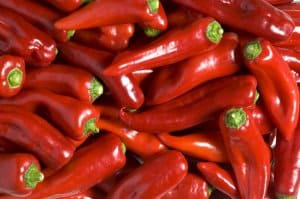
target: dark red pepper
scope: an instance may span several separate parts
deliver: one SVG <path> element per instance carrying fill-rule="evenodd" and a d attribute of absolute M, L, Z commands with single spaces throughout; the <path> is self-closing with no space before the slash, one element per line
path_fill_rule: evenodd
<path fill-rule="evenodd" d="M 202 18 L 203 16 L 202 14 L 198 12 L 188 8 L 182 6 L 178 6 L 176 9 L 172 10 L 167 13 L 168 25 L 169 28 L 172 29 L 170 28 L 182 27 L 187 25 L 191 23 L 199 18 Z"/>
<path fill-rule="evenodd" d="M 87 3 L 92 0 L 45 0 L 57 8 L 63 11 L 67 12 L 71 12 L 77 9 L 85 3 Z"/>

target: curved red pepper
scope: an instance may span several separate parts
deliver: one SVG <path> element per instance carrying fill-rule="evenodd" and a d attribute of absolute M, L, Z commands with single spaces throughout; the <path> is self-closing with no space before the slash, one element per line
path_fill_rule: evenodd
<path fill-rule="evenodd" d="M 91 0 L 45 0 L 57 8 L 63 11 L 67 12 L 71 12 L 77 9 L 82 5 L 85 3 L 89 2 Z"/>
<path fill-rule="evenodd" d="M 1 73 L 0 80 L 0 97 L 11 97 L 17 95 L 21 90 L 24 86 L 25 80 L 26 79 L 25 64 L 24 59 L 21 57 L 9 55 L 1 55 L 0 58 L 0 75 Z"/>
<path fill-rule="evenodd" d="M 240 59 L 237 54 L 238 40 L 238 36 L 233 33 L 225 33 L 219 45 L 214 49 L 205 53 L 197 55 L 183 61 L 160 69 L 153 73 L 148 80 L 149 85 L 146 91 L 146 104 L 151 105 L 163 103 L 175 98 L 197 86 L 198 85 L 210 80 L 229 75 L 234 73 L 240 69 Z"/>
<path fill-rule="evenodd" d="M 120 180 L 119 182 L 109 194 L 108 193 L 107 199 L 111 199 L 120 198 L 125 199 L 154 198 L 158 198 L 162 196 L 169 191 L 177 186 L 184 178 L 186 176 L 188 167 L 187 162 L 183 155 L 180 152 L 171 150 L 160 154 L 155 157 L 144 162 L 144 164 L 139 167 Z M 137 185 L 144 185 L 140 186 L 137 190 Z"/>
<path fill-rule="evenodd" d="M 0 6 L 0 53 L 11 53 L 23 57 L 26 63 L 30 65 L 37 66 L 46 66 L 50 64 L 55 59 L 56 55 L 56 45 L 54 40 L 50 36 L 36 28 L 28 22 L 21 16 L 8 9 L 2 8 Z"/>
<path fill-rule="evenodd" d="M 260 199 L 265 197 L 268 187 L 270 179 L 270 172 L 271 152 L 254 122 L 251 111 L 246 108 L 240 107 L 235 108 L 226 108 L 219 118 L 219 125 L 229 159 L 233 168 L 241 198 L 248 199 Z"/>
<path fill-rule="evenodd" d="M 108 77 L 103 74 L 103 71 L 108 65 L 111 62 L 112 56 L 109 52 L 97 50 L 80 45 L 69 42 L 61 43 L 58 45 L 62 59 L 71 64 L 79 66 L 84 69 L 90 72 L 100 79 L 108 87 L 117 103 L 119 103 L 121 106 L 135 109 L 139 108 L 144 102 L 144 95 L 138 84 L 132 75 L 123 75 L 116 77 Z"/>
<path fill-rule="evenodd" d="M 297 125 L 299 114 L 299 93 L 297 85 L 288 65 L 273 45 L 268 41 L 259 37 L 257 40 L 248 42 L 244 48 L 244 63 L 253 75 L 257 78 L 259 91 L 265 104 L 267 104 L 266 108 L 272 121 L 286 139 L 290 139 Z"/>
<path fill-rule="evenodd" d="M 13 154 L 5 153 L 0 153 L 0 173 L 1 177 L 0 182 L 0 193 L 5 193 L 17 197 L 22 197 L 27 196 L 31 194 L 33 189 L 35 189 L 37 184 L 43 181 L 44 177 L 42 172 L 40 170 L 40 164 L 38 160 L 33 155 L 26 153 L 11 153 Z"/>
<path fill-rule="evenodd" d="M 197 20 L 190 25 L 183 28 L 174 29 L 169 31 L 152 42 L 145 45 L 135 50 L 127 51 L 121 53 L 116 56 L 113 62 L 104 72 L 105 75 L 118 75 L 125 74 L 142 69 L 149 69 L 174 63 L 195 55 L 205 52 L 215 48 L 222 38 L 223 30 L 220 24 L 211 17 L 205 17 Z"/>
<path fill-rule="evenodd" d="M 26 71 L 27 80 L 24 85 L 24 88 L 40 88 L 47 89 L 58 94 L 70 96 L 91 104 L 99 97 L 103 94 L 103 87 L 101 83 L 90 73 L 82 69 L 66 65 L 58 64 L 53 64 L 48 67 L 30 69 Z"/>
<path fill-rule="evenodd" d="M 176 136 L 169 133 L 162 133 L 157 135 L 160 140 L 167 146 L 176 150 L 180 151 L 185 154 L 195 158 L 206 160 L 217 162 L 228 162 L 225 148 L 219 132 L 204 132 L 197 130 L 192 132 L 185 135 Z"/>
<path fill-rule="evenodd" d="M 236 0 L 232 1 L 216 0 L 208 0 L 199 2 L 198 0 L 173 0 L 176 2 L 185 6 L 189 7 L 209 16 L 213 17 L 225 25 L 264 37 L 271 40 L 283 40 L 288 38 L 292 33 L 294 29 L 295 25 L 292 19 L 285 13 L 279 9 L 273 6 L 265 0 Z"/>

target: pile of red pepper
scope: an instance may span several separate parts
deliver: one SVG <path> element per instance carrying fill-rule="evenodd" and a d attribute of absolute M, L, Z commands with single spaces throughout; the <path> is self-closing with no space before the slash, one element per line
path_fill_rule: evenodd
<path fill-rule="evenodd" d="M 99 199 L 227 199 L 296 199 L 300 194 L 300 85 L 300 3 L 289 0 L 124 0 L 0 0 L 0 199 L 28 198 Z"/>

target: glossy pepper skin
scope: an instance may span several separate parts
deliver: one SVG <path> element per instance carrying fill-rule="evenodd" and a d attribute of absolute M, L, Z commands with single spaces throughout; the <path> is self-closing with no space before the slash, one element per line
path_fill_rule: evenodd
<path fill-rule="evenodd" d="M 54 27 L 54 22 L 63 16 L 63 15 L 56 11 L 37 2 L 32 0 L 25 0 L 27 1 L 19 0 L 13 0 L 9 1 L 1 0 L 0 5 L 1 7 L 9 9 L 17 13 L 23 17 L 29 22 L 47 33 L 56 40 L 62 42 L 64 42 L 68 40 L 73 36 L 74 32 L 73 30 L 59 30 L 55 28 Z"/>
<path fill-rule="evenodd" d="M 163 67 L 152 74 L 148 80 L 150 82 L 148 87 L 146 90 L 146 105 L 153 105 L 163 103 L 173 99 L 181 95 L 195 87 L 207 81 L 229 75 L 237 72 L 240 68 L 241 60 L 237 53 L 238 41 L 238 36 L 234 33 L 224 33 L 222 40 L 217 47 L 210 51 L 200 54 L 166 67 Z"/>
<path fill-rule="evenodd" d="M 238 189 L 240 193 L 241 198 L 246 199 L 259 199 L 264 198 L 267 192 L 270 179 L 270 172 L 271 152 L 254 122 L 251 116 L 251 112 L 247 108 L 234 106 L 234 108 L 226 108 L 219 118 L 219 125 L 224 142 L 228 157 L 229 157 L 237 182 Z M 254 175 L 256 179 L 253 180 Z"/>
<path fill-rule="evenodd" d="M 66 135 L 74 139 L 79 140 L 87 136 L 91 133 L 96 133 L 100 131 L 96 125 L 96 123 L 100 115 L 100 113 L 91 105 L 86 103 L 64 95 L 59 95 L 45 89 L 24 89 L 17 95 L 11 98 L 4 99 L 0 99 L 0 104 L 5 105 L 10 105 L 19 106 L 25 109 L 36 113 L 49 120 L 59 128 Z"/>
<path fill-rule="evenodd" d="M 28 153 L 0 153 L 0 173 L 1 177 L 0 182 L 0 193 L 7 194 L 18 197 L 22 197 L 30 195 L 35 188 L 38 183 L 42 182 L 44 178 L 43 174 L 40 170 L 40 163 L 36 157 Z"/>
<path fill-rule="evenodd" d="M 26 63 L 30 65 L 42 67 L 48 65 L 55 59 L 56 55 L 56 44 L 54 40 L 50 36 L 36 28 L 28 22 L 20 15 L 16 13 L 5 8 L 0 8 L 0 43 L 0 53 L 11 53 L 15 55 L 23 57 Z"/>
<path fill-rule="evenodd" d="M 296 17 L 292 17 L 293 22 L 295 23 L 295 27 L 291 35 L 286 39 L 281 41 L 273 42 L 273 45 L 283 47 L 296 47 L 300 45 L 300 41 L 299 43 L 300 37 L 300 17 L 299 19 L 300 14 L 299 14 L 298 13 Z M 298 11 L 300 13 L 300 5 L 299 4 Z M 291 12 L 286 12 L 290 15 L 293 15 L 289 13 Z"/>
<path fill-rule="evenodd" d="M 197 20 L 193 23 L 183 28 L 174 29 L 169 31 L 153 41 L 137 49 L 129 51 L 125 51 L 117 55 L 110 66 L 104 71 L 104 75 L 117 75 L 126 74 L 137 70 L 154 68 L 174 63 L 195 55 L 211 50 L 217 46 L 221 39 L 223 34 L 223 30 L 220 24 L 211 17 L 206 17 Z"/>
<path fill-rule="evenodd" d="M 173 189 L 165 194 L 161 199 L 183 199 L 181 198 L 190 199 L 194 199 L 196 198 L 201 199 L 209 199 L 209 190 L 208 185 L 205 180 L 198 176 L 192 173 L 188 173 L 182 181 Z"/>
<path fill-rule="evenodd" d="M 266 108 L 269 114 L 271 119 L 282 134 L 285 139 L 290 139 L 297 125 L 299 114 L 299 93 L 297 85 L 288 65 L 273 45 L 268 41 L 259 37 L 258 39 L 247 43 L 243 48 L 244 58 L 244 62 L 246 66 L 255 77 L 257 78 L 259 91 L 265 104 L 267 104 Z"/>
<path fill-rule="evenodd" d="M 96 27 L 118 24 L 133 23 L 141 21 L 147 21 L 152 20 L 159 7 L 159 0 L 137 0 L 133 1 L 129 0 L 123 0 L 121 4 L 119 0 L 95 0 L 78 10 L 73 12 L 69 15 L 58 20 L 54 24 L 56 28 L 61 29 L 74 29 L 74 30 L 91 28 Z"/>
<path fill-rule="evenodd" d="M 24 59 L 21 57 L 5 54 L 0 56 L 0 75 L 1 73 L 0 80 L 0 97 L 5 97 L 5 98 L 14 96 L 18 94 L 24 86 L 25 80 L 26 79 L 25 64 Z"/>
<path fill-rule="evenodd" d="M 122 106 L 135 109 L 139 108 L 144 102 L 144 95 L 140 87 L 131 74 L 114 77 L 108 77 L 103 74 L 104 69 L 110 64 L 112 58 L 111 54 L 105 51 L 97 50 L 80 45 L 70 42 L 62 43 L 58 45 L 60 53 L 59 54 L 62 59 L 67 62 L 71 64 L 76 65 L 90 72 L 100 79 L 108 88 L 111 92 L 115 101 Z"/>
<path fill-rule="evenodd" d="M 264 135 L 271 133 L 275 128 L 274 125 L 270 119 L 268 114 L 266 110 L 266 106 L 265 106 L 262 104 L 255 104 L 257 105 L 249 106 L 248 108 L 252 114 L 252 117 L 254 121 L 255 122 L 257 127 L 263 136 Z"/>
<path fill-rule="evenodd" d="M 85 3 L 87 3 L 91 0 L 45 0 L 60 10 L 61 10 L 65 12 L 71 12 L 77 9 L 82 5 Z"/>
<path fill-rule="evenodd" d="M 51 125 L 45 120 L 38 116 L 32 113 L 18 107 L 6 105 L 0 105 L 1 114 L 0 115 L 0 121 L 1 137 L 10 141 L 20 146 L 33 154 L 43 163 L 46 168 L 58 169 L 65 165 L 69 161 L 73 155 L 75 149 L 73 145 L 55 128 Z"/>
<path fill-rule="evenodd" d="M 242 30 L 260 36 L 264 37 L 271 40 L 282 40 L 286 39 L 290 36 L 294 29 L 295 25 L 292 19 L 285 13 L 277 8 L 266 1 L 262 0 L 232 0 L 234 1 L 214 0 L 202 1 L 200 2 L 196 0 L 173 0 L 180 4 L 196 10 L 200 12 L 209 16 L 213 17 L 221 23 L 228 26 L 233 28 Z"/>
<path fill-rule="evenodd" d="M 290 68 L 291 69 L 298 73 L 300 72 L 300 53 L 299 51 L 292 48 L 284 47 L 276 47 L 276 49 L 282 57 L 285 62 L 287 63 Z"/>
<path fill-rule="evenodd" d="M 175 103 L 171 101 L 168 102 L 143 111 L 130 113 L 123 108 L 120 111 L 120 119 L 131 128 L 151 133 L 156 133 L 169 132 L 181 130 L 197 125 L 208 120 L 227 106 L 238 105 L 245 105 L 245 106 L 253 104 L 256 90 L 256 79 L 252 76 L 240 76 L 235 78 L 231 77 L 218 83 L 210 82 L 206 85 L 201 85 L 186 94 L 174 99 Z M 213 102 L 214 106 L 210 106 Z"/>
<path fill-rule="evenodd" d="M 228 162 L 225 148 L 219 132 L 204 132 L 196 130 L 183 135 L 177 136 L 170 133 L 161 133 L 156 136 L 167 146 L 174 149 L 180 151 L 185 154 L 195 158 L 200 159 L 216 162 Z"/>
<path fill-rule="evenodd" d="M 160 154 L 144 162 L 145 163 L 130 173 L 119 182 L 108 195 L 106 199 L 116 199 L 120 198 L 125 199 L 137 199 L 142 198 L 146 199 L 157 198 L 161 197 L 166 193 L 177 186 L 184 178 L 187 174 L 188 165 L 186 160 L 182 154 L 177 151 L 171 150 Z M 137 189 L 136 185 L 140 184 L 144 185 Z"/>
<path fill-rule="evenodd" d="M 56 64 L 52 64 L 48 67 L 29 69 L 26 72 L 27 79 L 24 85 L 24 88 L 37 88 L 46 89 L 58 94 L 70 96 L 87 103 L 91 104 L 102 95 L 103 91 L 103 86 L 95 76 L 88 72 L 82 69 L 68 65 Z"/>
<path fill-rule="evenodd" d="M 230 198 L 235 199 L 239 199 L 240 197 L 236 182 L 235 177 L 231 172 L 222 168 L 217 164 L 213 162 L 198 162 L 196 166 L 197 166 L 197 168 L 204 178 L 210 185 L 229 196 Z"/>

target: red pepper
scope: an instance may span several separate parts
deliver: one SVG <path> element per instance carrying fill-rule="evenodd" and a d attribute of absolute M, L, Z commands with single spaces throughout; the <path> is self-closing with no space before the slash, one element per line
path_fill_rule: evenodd
<path fill-rule="evenodd" d="M 264 37 L 271 40 L 283 40 L 288 38 L 292 33 L 295 25 L 292 19 L 285 13 L 279 9 L 273 6 L 265 0 L 237 0 L 233 1 L 215 0 L 208 0 L 199 2 L 198 0 L 173 0 L 180 4 L 196 10 L 206 15 L 213 17 L 221 23 L 228 26 L 233 28 L 242 30 L 246 32 L 252 33 L 256 35 Z"/>
<path fill-rule="evenodd" d="M 241 198 L 246 199 L 260 199 L 264 198 L 267 192 L 270 179 L 270 171 L 271 153 L 253 119 L 251 111 L 243 107 L 237 107 L 235 108 L 228 108 L 220 115 L 219 124 L 227 153 L 235 175 L 239 192 L 240 192 Z"/>
<path fill-rule="evenodd" d="M 206 85 L 201 85 L 186 94 L 164 104 L 159 105 L 144 111 L 131 113 L 126 111 L 123 107 L 120 112 L 120 118 L 131 128 L 151 133 L 156 133 L 169 132 L 181 130 L 197 125 L 208 120 L 227 106 L 238 105 L 245 105 L 245 106 L 253 104 L 256 90 L 256 79 L 252 76 L 239 76 L 235 77 L 229 77 L 222 81 L 216 80 L 214 82 L 210 82 Z"/>
<path fill-rule="evenodd" d="M 0 58 L 0 75 L 1 73 L 0 80 L 0 97 L 11 97 L 18 94 L 24 86 L 26 74 L 25 71 L 25 63 L 23 58 L 21 57 L 9 55 L 1 55 Z"/>
<path fill-rule="evenodd" d="M 106 198 L 106 194 L 102 192 L 102 191 L 94 187 L 89 189 L 74 195 L 65 197 L 59 197 L 59 199 L 104 199 Z"/>
<path fill-rule="evenodd" d="M 165 194 L 161 199 L 197 199 L 195 198 L 204 199 L 209 199 L 209 191 L 208 184 L 201 177 L 191 173 L 188 173 L 184 179 L 173 189 Z"/>
<path fill-rule="evenodd" d="M 99 97 L 103 94 L 103 87 L 101 83 L 90 73 L 82 69 L 66 65 L 57 64 L 53 64 L 48 67 L 30 69 L 26 71 L 27 80 L 24 85 L 24 88 L 40 88 L 47 89 L 58 94 L 70 96 L 91 104 Z"/>
<path fill-rule="evenodd" d="M 152 42 L 145 45 L 135 50 L 127 51 L 121 53 L 116 56 L 113 62 L 104 72 L 105 75 L 117 75 L 126 74 L 137 70 L 154 68 L 178 62 L 189 57 L 206 52 L 215 48 L 222 38 L 223 30 L 220 24 L 211 17 L 207 17 L 196 20 L 194 23 L 183 28 L 174 29 L 169 31 Z"/>
<path fill-rule="evenodd" d="M 297 85 L 288 65 L 273 45 L 268 41 L 259 37 L 257 40 L 248 42 L 244 48 L 244 63 L 253 75 L 257 78 L 259 91 L 265 104 L 267 104 L 266 108 L 272 121 L 286 139 L 290 139 L 292 136 L 297 124 L 299 115 L 299 93 Z"/>
<path fill-rule="evenodd" d="M 180 151 L 185 154 L 195 158 L 217 162 L 228 162 L 226 152 L 219 132 L 215 131 L 216 132 L 203 132 L 199 130 L 195 130 L 185 135 L 176 136 L 169 133 L 162 133 L 157 135 L 160 140 L 167 146 L 176 150 Z"/>
<path fill-rule="evenodd" d="M 179 7 L 167 13 L 168 25 L 169 29 L 174 28 L 183 27 L 191 23 L 199 18 L 202 18 L 203 16 L 202 14 L 198 12 L 188 8 L 181 6 L 179 6 Z"/>
<path fill-rule="evenodd" d="M 291 35 L 286 39 L 281 41 L 273 42 L 273 45 L 283 47 L 295 47 L 300 45 L 300 17 L 300 3 L 299 5 L 299 13 L 297 17 L 297 18 L 292 17 L 293 20 L 295 24 L 295 27 Z"/>
<path fill-rule="evenodd" d="M 232 74 L 240 69 L 240 60 L 237 54 L 238 40 L 238 36 L 233 33 L 226 33 L 218 46 L 214 49 L 205 53 L 197 55 L 183 61 L 160 69 L 154 72 L 148 80 L 149 84 L 146 93 L 146 104 L 151 105 L 163 103 L 175 98 L 197 86 L 207 81 Z"/>
<path fill-rule="evenodd" d="M 28 22 L 21 16 L 14 12 L 4 8 L 0 8 L 0 43 L 0 53 L 11 53 L 23 57 L 26 63 L 30 65 L 37 66 L 46 66 L 50 64 L 54 60 L 56 56 L 56 45 L 54 40 L 50 36 L 36 28 Z"/>
<path fill-rule="evenodd" d="M 58 169 L 65 165 L 71 158 L 75 149 L 73 145 L 55 128 L 46 121 L 38 116 L 32 113 L 20 108 L 6 105 L 0 105 L 0 111 L 1 109 L 0 118 L 0 137 L 8 140 L 20 146 L 27 151 L 31 152 L 33 154 L 42 161 L 46 168 Z"/>
<path fill-rule="evenodd" d="M 116 102 L 122 106 L 125 107 L 137 109 L 143 104 L 144 100 L 144 96 L 142 91 L 132 75 L 123 75 L 116 77 L 108 77 L 103 74 L 103 70 L 107 67 L 110 62 L 112 58 L 111 54 L 104 51 L 97 50 L 80 45 L 70 42 L 66 42 L 58 45 L 62 59 L 71 64 L 79 66 L 84 69 L 90 72 L 100 79 L 108 88 L 111 92 Z"/>
<path fill-rule="evenodd" d="M 251 112 L 252 113 L 252 117 L 257 127 L 261 133 L 263 135 L 271 133 L 275 128 L 269 117 L 268 113 L 267 115 L 266 107 L 260 104 L 255 104 L 257 105 L 249 106 L 248 108 Z"/>
<path fill-rule="evenodd" d="M 59 95 L 44 89 L 30 89 L 21 91 L 18 95 L 13 97 L 5 99 L 0 99 L 0 104 L 5 105 L 12 105 L 19 106 L 25 109 L 39 114 L 50 121 L 63 131 L 63 133 L 74 139 L 79 140 L 86 136 L 90 133 L 96 133 L 100 131 L 96 125 L 96 123 L 100 115 L 100 113 L 91 105 L 86 103 L 67 96 Z"/>
<path fill-rule="evenodd" d="M 215 188 L 221 191 L 233 199 L 239 199 L 240 197 L 239 192 L 237 189 L 236 181 L 233 173 L 229 172 L 229 171 L 222 168 L 217 164 L 213 162 L 198 162 L 197 164 L 197 168 L 204 177 L 205 180 L 211 185 Z"/>
<path fill-rule="evenodd" d="M 69 15 L 58 20 L 54 24 L 56 28 L 61 29 L 74 29 L 76 30 L 96 27 L 109 25 L 120 24 L 133 23 L 143 21 L 148 21 L 153 19 L 159 8 L 159 0 L 134 0 L 136 1 L 128 0 L 123 0 L 121 4 L 119 0 L 95 0 L 78 10 L 73 12 Z"/>
<path fill-rule="evenodd" d="M 45 0 L 57 8 L 63 11 L 67 12 L 71 12 L 77 9 L 82 5 L 85 3 L 87 3 L 91 0 Z"/>
<path fill-rule="evenodd" d="M 68 40 L 72 37 L 75 32 L 76 31 L 70 30 L 59 30 L 54 28 L 54 22 L 63 16 L 60 13 L 55 11 L 50 8 L 43 5 L 35 1 L 29 0 L 25 1 L 21 0 L 14 0 L 6 1 L 2 0 L 1 2 L 0 0 L 0 6 L 14 11 L 23 17 L 31 23 L 47 33 L 57 40 L 57 41 L 64 42 Z"/>
<path fill-rule="evenodd" d="M 279 52 L 283 59 L 288 65 L 291 69 L 299 73 L 300 71 L 300 52 L 292 48 L 276 47 L 276 50 Z"/>
<path fill-rule="evenodd" d="M 0 173 L 1 177 L 0 184 L 0 193 L 8 194 L 13 196 L 22 197 L 27 196 L 31 194 L 33 189 L 35 189 L 37 184 L 43 181 L 44 177 L 42 172 L 40 170 L 40 165 L 38 160 L 33 155 L 26 153 L 11 153 L 13 154 L 5 153 L 0 153 Z"/>
<path fill-rule="evenodd" d="M 109 194 L 108 193 L 107 199 L 111 199 L 120 198 L 125 199 L 156 198 L 160 198 L 169 191 L 177 186 L 184 178 L 186 176 L 188 167 L 187 162 L 183 155 L 177 151 L 171 150 L 160 154 L 155 157 L 144 162 L 144 164 L 139 167 L 120 180 L 119 182 Z M 136 187 L 141 184 L 143 186 Z"/>

